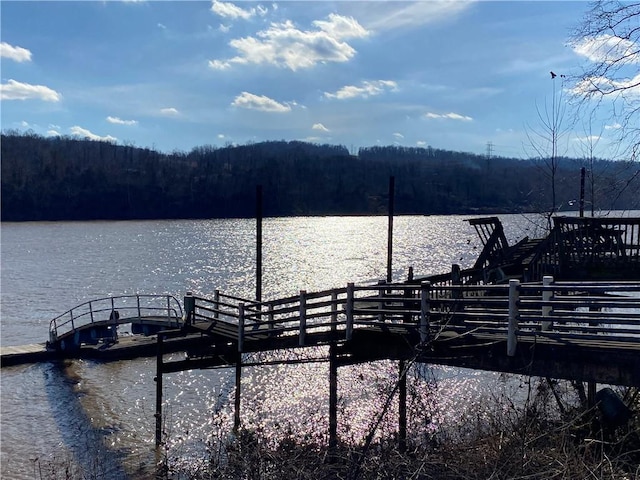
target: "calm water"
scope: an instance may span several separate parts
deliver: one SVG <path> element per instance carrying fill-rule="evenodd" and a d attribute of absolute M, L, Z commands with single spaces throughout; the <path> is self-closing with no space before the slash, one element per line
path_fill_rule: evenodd
<path fill-rule="evenodd" d="M 193 221 L 3 223 L 1 229 L 1 342 L 3 346 L 45 342 L 50 319 L 76 305 L 97 297 L 135 293 L 172 294 L 181 299 L 187 290 L 207 297 L 215 290 L 250 298 L 255 290 L 255 220 L 213 220 Z M 1 372 L 1 478 L 40 478 L 51 463 L 68 462 L 84 472 L 106 472 L 109 478 L 143 478 L 154 465 L 155 358 L 105 364 L 83 361 L 4 368 Z M 265 220 L 263 226 L 263 299 L 343 286 L 350 282 L 369 282 L 386 277 L 387 218 L 383 217 L 326 217 Z M 289 433 L 303 439 L 324 441 L 327 429 L 328 365 L 310 365 L 246 368 L 243 372 L 243 422 L 275 439 Z M 226 369 L 184 372 L 165 377 L 167 453 L 173 465 L 195 471 L 204 454 L 229 433 L 234 372 Z M 454 262 L 471 267 L 481 246 L 473 228 L 459 216 L 397 217 L 394 222 L 394 280 L 404 279 L 411 265 L 417 275 L 446 272 Z M 412 416 L 410 434 L 418 436 L 455 421 L 484 395 L 494 395 L 507 387 L 501 376 L 445 368 L 412 369 L 410 408 L 422 414 Z M 339 370 L 340 434 L 345 441 L 361 441 L 383 401 L 398 368 L 387 361 L 372 366 L 346 367 Z M 516 215 L 501 217 L 509 241 L 540 234 L 531 219 Z M 382 432 L 394 430 L 394 415 L 382 423 Z"/>

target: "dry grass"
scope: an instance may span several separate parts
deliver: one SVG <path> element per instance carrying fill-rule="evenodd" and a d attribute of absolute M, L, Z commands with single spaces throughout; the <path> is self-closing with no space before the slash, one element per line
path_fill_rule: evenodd
<path fill-rule="evenodd" d="M 550 404 L 562 398 L 552 394 L 551 388 L 541 381 L 521 408 L 496 402 L 490 409 L 492 415 L 470 416 L 465 421 L 466 431 L 434 435 L 430 441 L 412 445 L 408 452 L 401 454 L 396 447 L 396 439 L 390 438 L 375 441 L 365 449 L 361 446 L 341 445 L 331 458 L 325 446 L 284 438 L 275 446 L 257 432 L 245 430 L 232 440 L 226 440 L 197 472 L 180 472 L 167 468 L 160 478 L 276 480 L 281 479 L 439 479 L 443 480 L 556 479 L 632 480 L 640 478 L 640 419 L 637 414 L 627 425 L 614 429 L 603 425 L 598 410 L 562 405 L 560 415 L 549 415 Z M 640 397 L 636 392 L 634 398 L 627 398 L 636 412 L 640 410 Z"/>

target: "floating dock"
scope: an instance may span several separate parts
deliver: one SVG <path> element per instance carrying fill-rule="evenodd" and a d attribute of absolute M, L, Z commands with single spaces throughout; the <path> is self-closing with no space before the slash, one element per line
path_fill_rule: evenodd
<path fill-rule="evenodd" d="M 117 342 L 105 343 L 100 343 L 96 345 L 83 345 L 74 351 L 64 352 L 48 349 L 44 343 L 16 346 L 0 347 L 0 364 L 2 368 L 18 365 L 51 361 L 67 358 L 77 358 L 90 359 L 105 362 L 145 357 L 156 357 L 158 348 L 156 336 L 131 335 L 120 337 Z M 201 334 L 191 334 L 166 339 L 163 346 L 163 353 L 170 353 L 180 352 L 198 345 L 200 342 L 205 343 L 204 339 L 200 340 Z"/>

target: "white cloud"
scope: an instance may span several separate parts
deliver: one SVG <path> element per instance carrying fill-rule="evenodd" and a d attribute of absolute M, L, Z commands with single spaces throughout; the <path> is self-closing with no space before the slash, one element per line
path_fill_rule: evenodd
<path fill-rule="evenodd" d="M 256 14 L 256 9 L 254 8 L 247 10 L 243 9 L 230 2 L 223 2 L 214 0 L 211 7 L 211 11 L 220 16 L 226 18 L 236 19 L 240 18 L 241 19 L 248 20 Z"/>
<path fill-rule="evenodd" d="M 473 121 L 472 117 L 467 116 L 458 114 L 453 112 L 445 114 L 440 114 L 429 112 L 424 115 L 424 117 L 432 119 L 447 119 L 463 121 Z"/>
<path fill-rule="evenodd" d="M 616 122 L 616 123 L 609 125 L 605 125 L 604 128 L 606 130 L 614 130 L 621 129 L 622 127 L 622 125 L 620 123 Z"/>
<path fill-rule="evenodd" d="M 228 33 L 230 31 L 231 27 L 232 26 L 228 25 L 220 24 L 218 30 L 224 33 Z"/>
<path fill-rule="evenodd" d="M 322 31 L 326 32 L 329 36 L 335 39 L 364 38 L 370 33 L 363 27 L 352 17 L 347 17 L 332 13 L 327 16 L 328 20 L 317 20 L 313 22 L 313 25 L 317 27 Z"/>
<path fill-rule="evenodd" d="M 100 136 L 95 134 L 90 131 L 79 126 L 74 126 L 69 129 L 72 135 L 90 139 L 91 140 L 99 141 L 116 142 L 117 138 L 109 135 L 105 136 Z"/>
<path fill-rule="evenodd" d="M 323 125 L 322 123 L 314 123 L 312 127 L 313 130 L 317 130 L 325 132 L 329 132 L 330 130 Z"/>
<path fill-rule="evenodd" d="M 160 111 L 161 114 L 167 116 L 175 116 L 179 115 L 179 111 L 176 108 L 170 107 L 166 108 L 162 108 Z"/>
<path fill-rule="evenodd" d="M 267 29 L 258 32 L 254 37 L 250 36 L 231 40 L 228 44 L 238 51 L 238 56 L 225 60 L 209 60 L 209 67 L 216 69 L 224 69 L 234 64 L 267 64 L 288 68 L 294 71 L 299 69 L 310 68 L 319 63 L 330 62 L 345 62 L 349 60 L 356 54 L 356 50 L 343 40 L 351 38 L 361 38 L 369 34 L 354 18 L 331 14 L 326 21 L 313 21 L 316 30 L 300 30 L 290 21 L 279 23 L 271 23 Z"/>
<path fill-rule="evenodd" d="M 418 26 L 450 20 L 470 7 L 475 1 L 437 1 L 403 2 L 399 1 L 385 2 L 368 2 L 367 7 L 360 20 L 367 28 L 378 31 L 413 28 Z"/>
<path fill-rule="evenodd" d="M 208 62 L 210 68 L 218 70 L 225 70 L 229 68 L 230 68 L 231 64 L 228 62 L 217 60 L 211 60 Z"/>
<path fill-rule="evenodd" d="M 283 113 L 291 111 L 291 107 L 289 105 L 280 103 L 268 97 L 255 95 L 247 92 L 243 92 L 236 97 L 232 103 L 233 106 L 241 108 L 256 110 L 267 112 Z"/>
<path fill-rule="evenodd" d="M 20 82 L 11 79 L 5 84 L 0 85 L 0 99 L 5 100 L 20 100 L 37 99 L 52 102 L 59 102 L 62 96 L 57 92 L 45 86 L 39 85 L 33 85 Z"/>
<path fill-rule="evenodd" d="M 124 120 L 117 117 L 108 116 L 107 118 L 106 118 L 108 122 L 115 124 L 133 126 L 131 125 L 136 125 L 139 123 L 135 120 Z"/>
<path fill-rule="evenodd" d="M 61 134 L 56 130 L 51 129 L 46 132 L 46 136 L 51 137 L 57 136 L 61 136 Z"/>
<path fill-rule="evenodd" d="M 0 57 L 8 58 L 17 62 L 27 62 L 31 61 L 31 52 L 23 47 L 13 46 L 5 42 L 0 42 Z"/>
<path fill-rule="evenodd" d="M 417 141 L 416 144 L 416 146 L 421 147 L 423 147 L 427 146 L 427 142 L 423 141 Z"/>
<path fill-rule="evenodd" d="M 594 37 L 588 37 L 573 45 L 574 51 L 578 54 L 589 59 L 592 62 L 598 63 L 602 62 L 607 63 L 640 64 L 640 45 L 626 39 L 607 34 Z"/>
<path fill-rule="evenodd" d="M 355 86 L 351 85 L 343 87 L 334 93 L 325 92 L 324 95 L 327 98 L 333 98 L 342 100 L 359 97 L 364 98 L 379 95 L 387 91 L 393 91 L 397 90 L 397 83 L 389 80 L 379 80 L 375 81 L 364 81 L 361 86 Z"/>
<path fill-rule="evenodd" d="M 400 133 L 397 132 L 392 134 L 395 138 L 400 139 L 404 139 L 404 135 Z"/>

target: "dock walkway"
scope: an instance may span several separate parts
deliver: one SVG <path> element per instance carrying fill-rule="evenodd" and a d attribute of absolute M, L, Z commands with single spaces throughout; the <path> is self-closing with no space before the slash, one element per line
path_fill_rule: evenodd
<path fill-rule="evenodd" d="M 636 282 L 554 282 L 551 277 L 545 277 L 544 282 L 527 283 L 511 280 L 509 285 L 465 285 L 431 284 L 428 280 L 419 284 L 402 283 L 359 286 L 350 283 L 347 287 L 314 293 L 301 291 L 300 295 L 261 303 L 239 299 L 216 292 L 215 300 L 187 295 L 185 299 L 185 331 L 209 338 L 209 344 L 188 349 L 186 360 L 164 363 L 162 367 L 165 372 L 230 365 L 237 361 L 233 353 L 272 352 L 288 349 L 321 346 L 335 347 L 339 356 L 338 363 L 343 365 L 387 359 L 414 359 L 421 362 L 593 382 L 636 386 L 640 385 L 640 284 Z"/>

